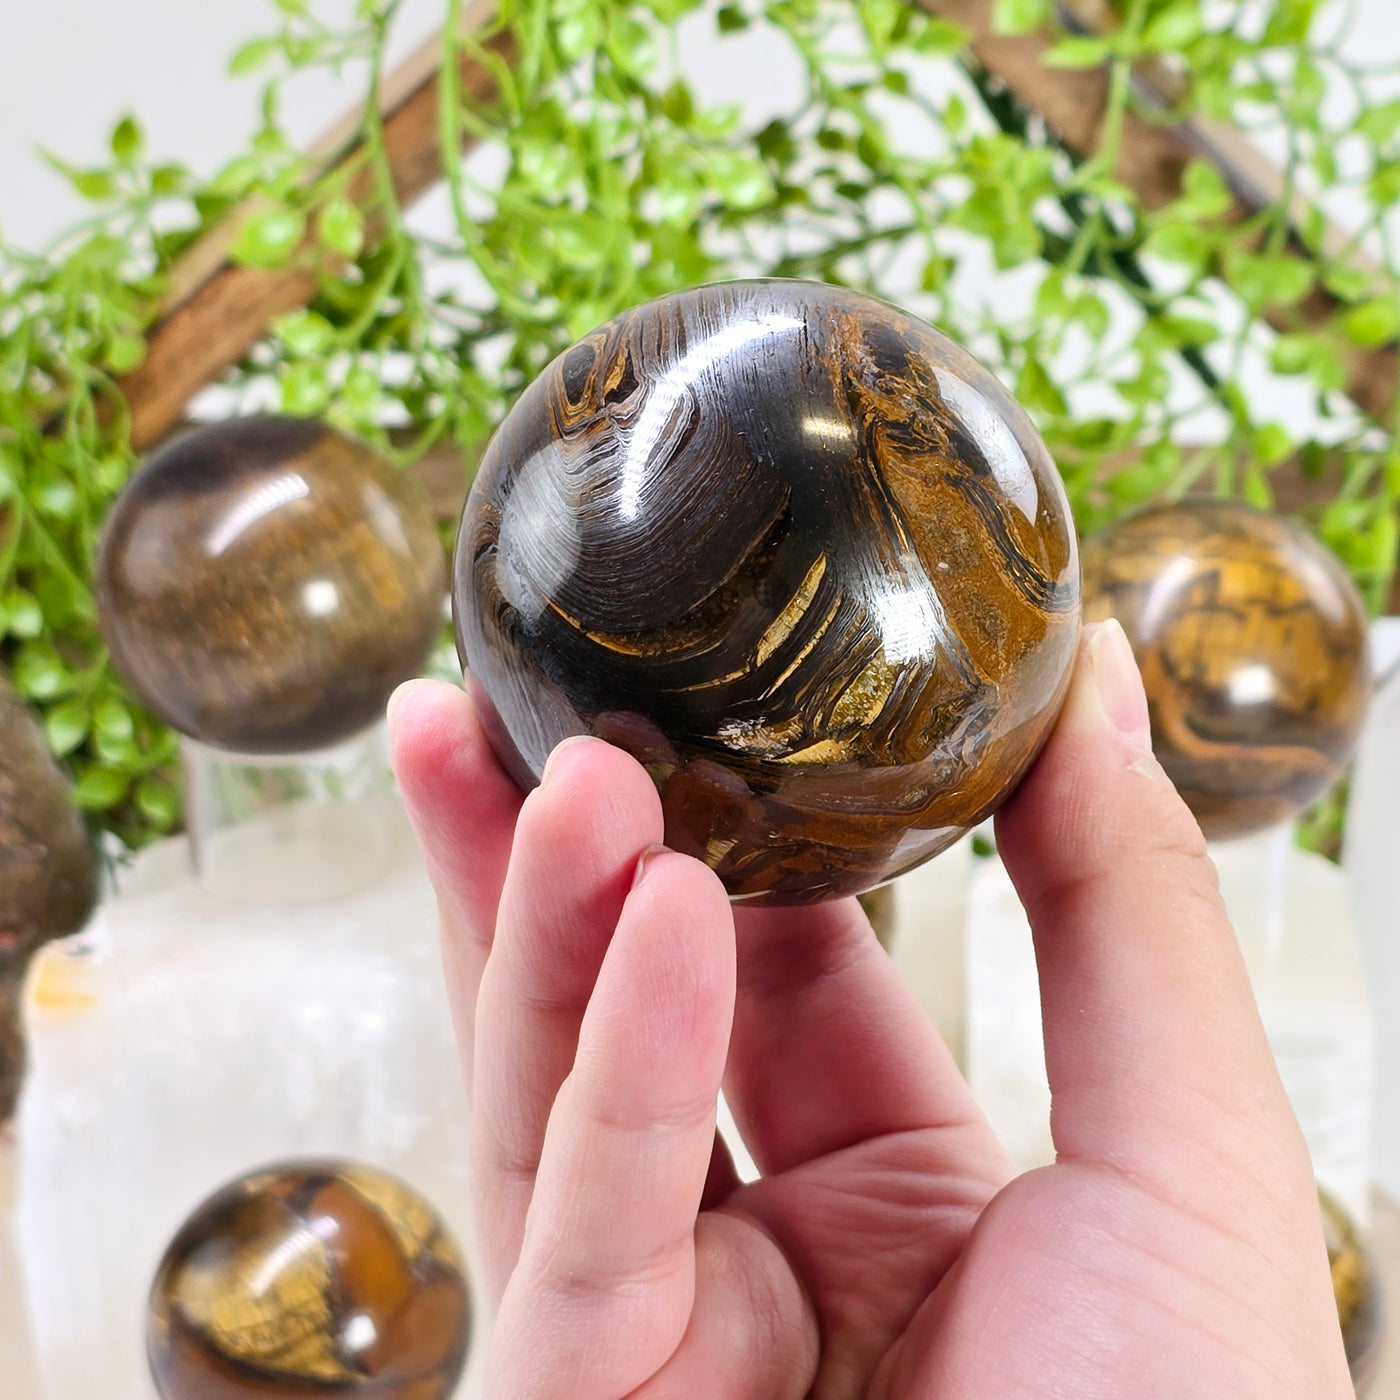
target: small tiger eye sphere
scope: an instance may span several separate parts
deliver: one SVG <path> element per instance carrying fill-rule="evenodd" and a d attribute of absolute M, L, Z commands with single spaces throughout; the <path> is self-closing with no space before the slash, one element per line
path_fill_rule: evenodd
<path fill-rule="evenodd" d="M 1340 777 L 1359 735 L 1371 691 L 1367 612 L 1341 564 L 1302 527 L 1291 520 L 1231 500 L 1192 499 L 1139 512 L 1086 539 L 1083 551 L 1084 621 L 1114 616 L 1122 623 L 1141 669 L 1150 709 L 1154 751 L 1209 838 L 1243 836 L 1295 816 Z"/>
<path fill-rule="evenodd" d="M 1319 1192 L 1325 1238 L 1333 1286 L 1348 1364 L 1356 1396 L 1361 1397 L 1367 1393 L 1374 1379 L 1385 1333 L 1383 1294 L 1373 1261 L 1352 1220 L 1337 1202 L 1324 1192 Z"/>
<path fill-rule="evenodd" d="M 344 1160 L 277 1164 L 237 1180 L 203 1203 L 178 1231 L 159 1267 L 148 1302 L 147 1349 L 152 1376 L 162 1400 L 445 1400 L 453 1394 L 465 1363 L 471 1328 L 470 1300 L 459 1249 L 433 1207 L 400 1181 L 375 1169 Z"/>
<path fill-rule="evenodd" d="M 193 430 L 152 456 L 117 498 L 106 524 L 97 567 L 99 619 L 117 670 L 144 704 L 181 733 L 210 745 L 242 753 L 284 754 L 328 746 L 356 734 L 380 717 L 395 685 L 419 672 L 437 636 L 446 584 L 441 547 L 427 504 L 408 477 L 390 467 L 369 445 L 314 420 L 257 415 Z"/>
<path fill-rule="evenodd" d="M 455 557 L 454 600 L 460 658 L 497 750 L 522 786 L 533 785 L 551 748 L 567 735 L 595 734 L 633 753 L 661 792 L 667 843 L 710 863 L 734 898 L 789 905 L 862 892 L 942 851 L 1008 796 L 1046 739 L 1067 685 L 1079 628 L 1076 542 L 1061 479 L 1029 419 L 993 376 L 939 332 L 880 300 L 816 283 L 769 281 L 719 284 L 665 297 L 618 316 L 560 355 L 525 392 L 488 447 L 465 509 Z"/>

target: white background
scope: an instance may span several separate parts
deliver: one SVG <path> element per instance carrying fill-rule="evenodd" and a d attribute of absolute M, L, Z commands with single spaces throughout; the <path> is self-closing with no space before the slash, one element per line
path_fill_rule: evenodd
<path fill-rule="evenodd" d="M 30 247 L 41 245 L 79 211 L 78 200 L 35 154 L 41 144 L 78 163 L 99 161 L 105 153 L 105 135 L 124 112 L 137 111 L 147 127 L 154 152 L 208 174 L 237 151 L 256 120 L 257 79 L 227 80 L 226 59 L 246 38 L 273 28 L 275 12 L 268 0 L 0 0 L 0 227 L 8 239 Z M 1375 63 L 1400 56 L 1400 9 L 1395 0 L 1359 0 L 1359 19 L 1348 47 L 1354 55 Z M 350 96 L 320 76 L 301 82 L 290 92 L 286 112 L 294 134 L 309 140 L 338 115 Z M 429 33 L 445 8 L 444 0 L 406 0 L 397 31 L 396 49 L 404 50 Z M 750 93 L 772 87 L 775 74 L 759 61 L 751 73 L 716 70 L 713 84 Z M 348 9 L 351 0 L 333 0 Z"/>

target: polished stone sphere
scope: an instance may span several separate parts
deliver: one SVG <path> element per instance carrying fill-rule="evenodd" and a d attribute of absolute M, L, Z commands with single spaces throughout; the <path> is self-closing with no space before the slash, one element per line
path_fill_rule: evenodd
<path fill-rule="evenodd" d="M 1348 1364 L 1357 1397 L 1364 1396 L 1373 1381 L 1385 1332 L 1384 1299 L 1374 1263 L 1352 1220 L 1335 1200 L 1322 1191 L 1320 1195 L 1326 1244 L 1333 1286 Z"/>
<path fill-rule="evenodd" d="M 5 682 L 0 681 L 0 1125 L 12 1118 L 22 1086 L 26 1060 L 23 1020 L 23 987 L 30 958 L 46 941 L 76 932 L 87 921 L 99 894 L 97 851 L 74 801 L 72 784 L 53 761 L 42 727 L 33 712 Z"/>
<path fill-rule="evenodd" d="M 1123 625 L 1141 670 L 1150 708 L 1154 751 L 1209 838 L 1239 837 L 1297 815 L 1340 777 L 1359 736 L 1371 690 L 1367 615 L 1360 597 L 1340 563 L 1300 525 L 1286 518 L 1223 499 L 1192 499 L 1135 513 L 1084 542 L 1084 621 L 1116 616 Z"/>
<path fill-rule="evenodd" d="M 200 1205 L 178 1232 L 162 1260 L 150 1294 L 146 1343 L 152 1376 L 162 1400 L 442 1400 L 452 1396 L 465 1363 L 471 1328 L 470 1300 L 459 1249 L 433 1207 L 401 1181 L 369 1167 L 343 1161 L 307 1161 L 272 1166 L 239 1179 Z"/>
<path fill-rule="evenodd" d="M 1074 532 L 1059 474 L 1028 418 L 993 376 L 939 332 L 880 300 L 816 283 L 769 281 L 719 284 L 665 297 L 618 316 L 560 355 L 523 394 L 488 447 L 464 512 L 455 555 L 454 608 L 466 678 L 502 759 L 523 786 L 534 783 L 552 746 L 568 734 L 592 733 L 627 749 L 647 767 L 661 792 L 669 845 L 709 862 L 734 897 L 769 903 L 801 903 L 864 891 L 936 854 L 995 808 L 1015 786 L 1047 737 L 1067 685 L 1078 633 L 1078 569 Z"/>
<path fill-rule="evenodd" d="M 368 445 L 314 420 L 258 415 L 195 429 L 153 455 L 116 500 L 106 524 L 96 573 L 100 622 L 116 668 L 144 704 L 181 733 L 224 750 L 282 755 L 323 747 L 348 738 L 380 718 L 394 686 L 419 672 L 438 635 L 446 584 L 440 543 L 427 505 L 408 477 L 388 466 Z"/>

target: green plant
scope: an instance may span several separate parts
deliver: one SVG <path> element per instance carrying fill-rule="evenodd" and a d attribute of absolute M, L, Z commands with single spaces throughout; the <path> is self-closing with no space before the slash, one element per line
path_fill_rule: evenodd
<path fill-rule="evenodd" d="M 1396 563 L 1400 460 L 1391 423 L 1370 423 L 1341 400 L 1346 347 L 1379 345 L 1400 333 L 1400 262 L 1382 217 L 1400 197 L 1400 103 L 1376 97 L 1389 75 L 1347 63 L 1337 42 L 1346 7 L 1306 0 L 1235 6 L 1207 24 L 1197 0 L 1123 0 L 1111 38 L 1065 36 L 1049 56 L 1056 65 L 1110 67 L 1106 139 L 1096 158 L 1078 162 L 968 57 L 959 28 L 898 0 L 502 0 L 494 25 L 514 31 L 520 60 L 510 67 L 461 30 L 462 0 L 444 0 L 449 80 L 440 113 L 452 231 L 429 236 L 398 207 L 376 104 L 367 104 L 362 161 L 377 190 L 369 213 L 346 196 L 355 168 L 311 173 L 279 124 L 279 93 L 290 75 L 318 65 L 353 69 L 375 91 L 399 0 L 362 0 L 344 28 L 324 23 L 310 0 L 276 0 L 276 27 L 235 54 L 233 73 L 263 75 L 263 122 L 247 146 L 207 182 L 148 154 L 134 118 L 116 127 L 107 164 L 84 170 L 53 161 L 92 206 L 91 216 L 39 255 L 0 245 L 0 619 L 3 659 L 73 773 L 93 820 L 136 845 L 178 821 L 171 736 L 132 703 L 112 674 L 96 630 L 89 578 L 104 511 L 134 464 L 119 376 L 140 362 L 163 282 L 182 249 L 252 196 L 260 210 L 243 223 L 232 256 L 257 267 L 315 258 L 319 291 L 308 308 L 285 317 L 228 380 L 238 393 L 274 392 L 288 412 L 322 414 L 385 443 L 391 426 L 411 429 L 401 461 L 444 439 L 473 456 L 515 394 L 572 338 L 623 307 L 682 285 L 733 275 L 783 274 L 869 286 L 931 318 L 993 365 L 1035 415 L 1061 465 L 1082 526 L 1092 528 L 1147 498 L 1201 487 L 1269 502 L 1271 471 L 1289 458 L 1338 471 L 1341 485 L 1312 521 L 1379 607 Z M 1137 59 L 1176 57 L 1186 80 L 1177 116 L 1201 113 L 1279 132 L 1288 151 L 1284 198 L 1243 223 L 1229 220 L 1230 193 L 1210 165 L 1192 164 L 1180 200 L 1149 212 L 1113 174 Z M 682 54 L 703 37 L 741 52 L 761 34 L 772 46 L 764 73 L 790 70 L 793 99 L 777 111 L 702 101 Z M 1347 251 L 1323 253 L 1321 219 L 1290 213 L 1294 192 L 1353 185 L 1371 212 Z M 1270 420 L 1257 388 L 1273 374 L 1318 408 L 1316 431 Z M 464 48 L 497 70 L 502 98 L 489 107 L 466 101 L 451 79 Z M 1264 311 L 1288 318 L 1318 284 L 1340 298 L 1330 324 L 1269 326 Z M 996 0 L 1003 29 L 1025 30 L 1051 19 L 1049 0 Z M 967 272 L 985 266 L 997 300 L 969 297 Z M 1382 266 L 1358 272 L 1351 254 L 1375 247 Z M 464 135 L 476 137 L 476 156 L 455 159 Z"/>

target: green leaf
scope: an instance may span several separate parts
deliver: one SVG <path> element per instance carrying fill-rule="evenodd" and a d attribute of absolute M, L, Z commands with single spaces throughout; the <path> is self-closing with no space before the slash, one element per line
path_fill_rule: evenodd
<path fill-rule="evenodd" d="M 144 144 L 144 137 L 141 129 L 134 117 L 126 115 L 118 123 L 110 136 L 110 148 L 115 158 L 123 164 L 130 164 L 139 154 Z"/>
<path fill-rule="evenodd" d="M 1356 122 L 1355 128 L 1357 132 L 1377 146 L 1384 145 L 1400 131 L 1400 98 L 1362 111 Z"/>
<path fill-rule="evenodd" d="M 348 259 L 357 258 L 364 245 L 364 218 L 359 208 L 347 199 L 339 197 L 330 201 L 320 212 L 317 218 L 317 232 L 320 242 L 326 247 Z"/>
<path fill-rule="evenodd" d="M 1168 53 L 1179 52 L 1204 32 L 1204 22 L 1198 0 L 1186 0 L 1152 20 L 1143 33 L 1142 48 L 1149 51 Z"/>
<path fill-rule="evenodd" d="M 236 261 L 252 267 L 271 268 L 284 265 L 301 241 L 305 231 L 305 218 L 300 213 L 285 209 L 273 209 L 255 215 L 243 224 L 230 251 L 230 256 Z"/>
<path fill-rule="evenodd" d="M 1313 359 L 1316 343 L 1312 336 L 1294 333 L 1279 336 L 1271 351 L 1270 364 L 1274 371 L 1282 375 L 1293 375 L 1305 372 Z"/>
<path fill-rule="evenodd" d="M 84 771 L 74 787 L 74 799 L 80 807 L 90 810 L 105 810 L 116 806 L 125 795 L 129 784 L 129 778 L 127 774 L 111 767 L 91 766 Z"/>
<path fill-rule="evenodd" d="M 963 26 L 948 20 L 931 16 L 924 23 L 916 27 L 912 36 L 912 45 L 915 51 L 921 54 L 935 56 L 951 56 L 959 53 L 970 43 L 971 33 Z"/>
<path fill-rule="evenodd" d="M 178 814 L 178 799 L 174 791 L 167 783 L 148 776 L 139 783 L 135 795 L 135 800 L 138 810 L 159 830 L 169 829 L 174 823 Z"/>
<path fill-rule="evenodd" d="M 150 180 L 152 193 L 158 196 L 170 196 L 183 192 L 189 179 L 188 173 L 183 166 L 176 164 L 164 164 L 156 167 L 151 171 Z"/>
<path fill-rule="evenodd" d="M 772 201 L 775 192 L 772 179 L 761 161 L 742 151 L 720 151 L 712 154 L 708 162 L 709 175 L 714 187 L 730 208 L 738 210 L 754 209 Z"/>
<path fill-rule="evenodd" d="M 1068 415 L 1068 405 L 1061 392 L 1051 379 L 1040 361 L 1034 358 L 1028 358 L 1023 366 L 1017 381 L 1017 398 L 1026 408 L 1056 417 Z"/>
<path fill-rule="evenodd" d="M 71 184 L 82 197 L 93 202 L 102 202 L 113 199 L 117 192 L 116 182 L 111 172 L 100 170 L 76 171 L 71 178 Z"/>
<path fill-rule="evenodd" d="M 1152 232 L 1145 243 L 1145 252 L 1170 262 L 1200 268 L 1213 250 L 1213 241 L 1208 230 L 1196 224 L 1175 222 L 1163 225 Z"/>
<path fill-rule="evenodd" d="M 678 126 L 687 126 L 694 116 L 695 106 L 689 87 L 682 80 L 678 79 L 668 87 L 661 100 L 661 109 L 666 118 Z"/>
<path fill-rule="evenodd" d="M 231 77 L 240 77 L 251 73 L 264 66 L 266 62 L 283 50 L 280 38 L 260 37 L 248 41 L 235 51 L 228 63 L 228 72 Z"/>
<path fill-rule="evenodd" d="M 1344 301 L 1354 302 L 1363 299 L 1374 282 L 1374 273 L 1365 269 L 1341 264 L 1324 267 L 1322 275 L 1323 285 L 1336 296 Z"/>
<path fill-rule="evenodd" d="M 1375 347 L 1394 340 L 1400 331 L 1400 297 L 1382 297 L 1365 302 L 1349 311 L 1342 320 L 1342 328 L 1349 338 L 1360 346 Z"/>
<path fill-rule="evenodd" d="M 86 702 L 76 698 L 64 701 L 50 709 L 45 717 L 45 733 L 50 750 L 55 756 L 64 757 L 78 747 L 89 734 L 91 718 Z"/>
<path fill-rule="evenodd" d="M 1316 271 L 1312 264 L 1285 254 L 1256 254 L 1236 250 L 1227 256 L 1226 281 L 1248 306 L 1256 310 L 1265 306 L 1285 307 L 1297 304 L 1313 285 Z"/>
<path fill-rule="evenodd" d="M 997 34 L 1009 35 L 1029 33 L 1049 21 L 1051 14 L 1050 0 L 995 0 L 993 12 L 993 29 Z"/>
<path fill-rule="evenodd" d="M 749 27 L 750 20 L 737 5 L 727 4 L 717 12 L 716 19 L 718 31 L 722 34 L 741 32 Z"/>
<path fill-rule="evenodd" d="M 58 519 L 67 519 L 73 515 L 78 503 L 78 495 L 75 483 L 65 478 L 54 478 L 43 483 L 35 490 L 32 497 L 33 503 L 42 514 Z"/>
<path fill-rule="evenodd" d="M 330 398 L 329 381 L 325 364 L 317 361 L 298 361 L 286 370 L 281 382 L 281 403 L 284 412 L 299 416 L 314 416 L 325 410 Z"/>
<path fill-rule="evenodd" d="M 1079 69 L 1096 67 L 1107 61 L 1113 52 L 1110 42 L 1102 38 L 1086 36 L 1074 36 L 1058 41 L 1045 52 L 1042 61 L 1045 66 L 1052 68 Z"/>
<path fill-rule="evenodd" d="M 16 689 L 25 697 L 37 700 L 49 699 L 61 693 L 68 683 L 68 676 L 57 655 L 49 648 L 41 644 L 24 648 L 14 669 L 13 678 Z"/>
<path fill-rule="evenodd" d="M 107 366 L 115 374 L 122 375 L 130 372 L 139 366 L 145 359 L 147 348 L 146 340 L 139 335 L 115 334 L 109 340 L 105 356 Z"/>
<path fill-rule="evenodd" d="M 1173 207 L 1174 217 L 1181 218 L 1215 219 L 1225 214 L 1234 205 L 1234 197 L 1220 172 L 1211 163 L 1194 158 L 1188 164 L 1183 174 L 1183 196 Z"/>
<path fill-rule="evenodd" d="M 1269 423 L 1264 425 L 1255 433 L 1253 443 L 1253 454 L 1260 464 L 1266 467 L 1271 467 L 1280 463 L 1291 454 L 1294 448 L 1294 442 L 1290 433 L 1279 423 Z"/>
<path fill-rule="evenodd" d="M 325 318 L 311 311 L 302 310 L 277 318 L 273 323 L 274 332 L 292 354 L 299 358 L 310 358 L 324 353 L 334 340 L 335 330 Z"/>
<path fill-rule="evenodd" d="M 4 593 L 3 608 L 7 630 L 10 634 L 23 638 L 33 638 L 39 636 L 43 629 L 43 615 L 37 600 L 28 590 L 13 588 Z"/>
<path fill-rule="evenodd" d="M 99 701 L 93 712 L 93 727 L 102 734 L 117 739 L 131 739 L 134 734 L 134 720 L 128 707 L 118 699 L 108 696 Z"/>

